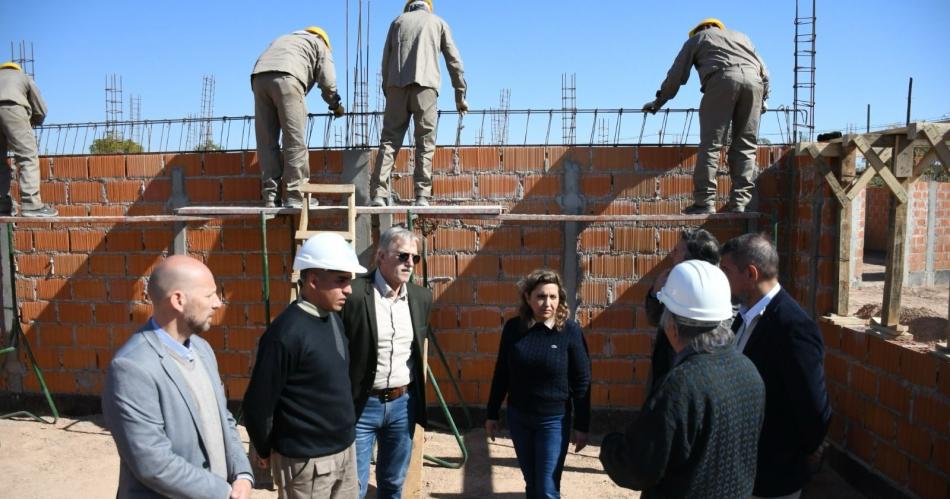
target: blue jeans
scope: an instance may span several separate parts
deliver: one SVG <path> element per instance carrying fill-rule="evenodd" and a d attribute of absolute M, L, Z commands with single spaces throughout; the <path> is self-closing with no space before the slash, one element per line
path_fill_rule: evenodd
<path fill-rule="evenodd" d="M 524 413 L 508 404 L 507 410 L 509 427 L 516 455 L 526 483 L 526 495 L 528 499 L 539 498 L 560 498 L 560 481 L 567 452 L 571 422 L 570 413 L 553 416 L 538 416 Z"/>
<path fill-rule="evenodd" d="M 414 429 L 414 411 L 410 391 L 397 399 L 383 403 L 378 397 L 370 396 L 356 426 L 357 471 L 361 498 L 365 497 L 368 489 L 369 471 L 374 441 L 378 440 L 378 445 L 376 462 L 377 498 L 382 499 L 390 498 L 397 499 L 401 498 L 402 488 L 406 475 L 412 451 L 412 436 Z"/>

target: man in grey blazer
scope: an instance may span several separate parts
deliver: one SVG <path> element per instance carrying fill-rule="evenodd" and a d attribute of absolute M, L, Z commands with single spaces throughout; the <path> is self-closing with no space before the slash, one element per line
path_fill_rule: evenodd
<path fill-rule="evenodd" d="M 237 499 L 249 498 L 253 483 L 252 471 L 232 416 L 226 407 L 226 401 L 214 353 L 208 343 L 197 335 L 209 330 L 214 312 L 221 305 L 213 275 L 205 265 L 191 257 L 178 255 L 169 257 L 156 267 L 150 278 L 147 289 L 154 308 L 153 316 L 116 354 L 110 365 L 102 398 L 102 407 L 107 427 L 112 433 L 121 460 L 117 498 L 150 498 L 155 497 Z"/>

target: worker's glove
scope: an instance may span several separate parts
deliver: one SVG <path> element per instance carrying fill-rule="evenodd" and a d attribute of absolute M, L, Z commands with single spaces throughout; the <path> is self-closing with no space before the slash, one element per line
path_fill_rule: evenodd
<path fill-rule="evenodd" d="M 761 114 L 765 114 L 768 109 L 766 101 L 763 100 L 762 102 L 761 111 L 760 109 Z"/>
<path fill-rule="evenodd" d="M 343 116 L 345 114 L 345 110 L 343 105 L 342 104 L 338 104 L 336 108 L 331 109 L 335 118 L 339 118 Z"/>
<path fill-rule="evenodd" d="M 328 104 L 328 109 L 333 113 L 336 118 L 343 116 L 344 112 L 344 108 L 342 104 L 342 100 L 341 96 L 336 92 Z"/>
<path fill-rule="evenodd" d="M 647 112 L 654 114 L 659 110 L 661 106 L 656 100 L 652 100 L 643 105 L 642 111 Z"/>
<path fill-rule="evenodd" d="M 468 112 L 469 108 L 466 101 L 463 97 L 456 100 L 456 108 L 459 113 L 463 115 Z"/>

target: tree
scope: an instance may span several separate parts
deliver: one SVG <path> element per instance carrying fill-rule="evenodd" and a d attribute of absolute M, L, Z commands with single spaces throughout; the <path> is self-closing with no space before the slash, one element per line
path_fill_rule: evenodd
<path fill-rule="evenodd" d="M 213 142 L 210 138 L 204 142 L 200 143 L 195 146 L 195 151 L 221 151 L 223 147 Z"/>
<path fill-rule="evenodd" d="M 118 135 L 113 132 L 109 132 L 102 138 L 94 140 L 90 148 L 90 154 L 97 154 L 134 153 L 139 153 L 143 152 L 142 146 L 131 139 L 123 139 Z"/>

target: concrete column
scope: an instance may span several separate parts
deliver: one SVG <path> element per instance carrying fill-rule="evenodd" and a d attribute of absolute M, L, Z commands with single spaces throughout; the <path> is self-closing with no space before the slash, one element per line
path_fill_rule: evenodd
<path fill-rule="evenodd" d="M 367 206 L 370 200 L 369 183 L 372 164 L 371 159 L 372 151 L 364 149 L 344 150 L 343 155 L 343 167 L 341 177 L 341 183 L 353 183 L 356 188 L 356 206 Z M 372 215 L 358 215 L 356 219 L 355 236 L 355 248 L 361 264 L 368 268 L 372 262 L 373 245 L 372 222 Z M 391 215 L 380 216 L 380 227 L 384 230 L 391 225 Z"/>
<path fill-rule="evenodd" d="M 568 304 L 572 316 L 576 316 L 579 269 L 577 246 L 578 237 L 581 229 L 579 222 L 564 222 L 562 246 L 561 273 L 564 280 L 564 286 L 568 299 Z M 580 192 L 580 166 L 566 159 L 563 163 L 562 176 L 562 194 L 556 199 L 564 214 L 582 214 L 586 203 Z"/>

